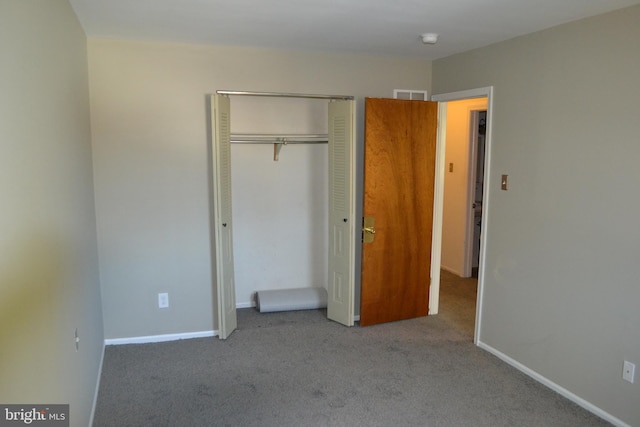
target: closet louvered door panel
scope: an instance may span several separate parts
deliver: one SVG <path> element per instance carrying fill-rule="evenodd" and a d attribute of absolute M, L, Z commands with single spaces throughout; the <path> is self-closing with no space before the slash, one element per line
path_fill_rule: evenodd
<path fill-rule="evenodd" d="M 213 142 L 212 154 L 214 202 L 214 228 L 217 252 L 215 256 L 217 287 L 217 296 L 219 301 L 218 326 L 218 334 L 221 339 L 225 339 L 237 328 L 234 275 L 233 252 L 231 181 L 230 132 L 230 101 L 228 97 L 220 95 L 214 95 L 212 108 Z"/>
<path fill-rule="evenodd" d="M 334 101 L 329 103 L 329 241 L 328 308 L 327 312 L 328 318 L 351 327 L 354 323 L 354 263 L 355 257 L 354 226 L 355 216 L 354 191 L 353 187 L 355 182 L 353 162 L 354 158 L 355 130 L 354 126 L 355 106 L 354 101 Z"/>

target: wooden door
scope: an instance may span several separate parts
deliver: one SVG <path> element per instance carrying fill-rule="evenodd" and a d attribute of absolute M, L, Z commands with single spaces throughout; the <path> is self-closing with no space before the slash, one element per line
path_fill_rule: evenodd
<path fill-rule="evenodd" d="M 437 116 L 437 102 L 366 98 L 365 103 L 365 144 L 363 217 L 374 217 L 375 225 L 366 234 L 374 238 L 371 243 L 363 243 L 360 324 L 363 326 L 424 316 L 428 314 L 434 193 Z"/>

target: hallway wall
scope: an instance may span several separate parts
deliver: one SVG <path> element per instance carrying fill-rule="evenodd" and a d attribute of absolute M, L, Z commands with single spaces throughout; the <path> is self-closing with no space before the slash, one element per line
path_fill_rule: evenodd
<path fill-rule="evenodd" d="M 464 277 L 465 250 L 468 243 L 473 240 L 473 235 L 467 236 L 466 230 L 468 213 L 472 208 L 468 202 L 467 193 L 469 185 L 469 181 L 471 150 L 470 144 L 471 128 L 470 116 L 472 111 L 487 110 L 487 102 L 484 98 L 447 102 L 447 109 L 445 168 L 442 243 L 442 268 L 459 276 Z M 453 164 L 453 172 L 449 168 L 449 164 Z"/>

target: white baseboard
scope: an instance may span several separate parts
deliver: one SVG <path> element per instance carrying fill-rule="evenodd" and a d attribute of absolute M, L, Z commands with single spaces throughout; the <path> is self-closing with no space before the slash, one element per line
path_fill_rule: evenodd
<path fill-rule="evenodd" d="M 485 350 L 522 372 L 580 406 L 599 417 L 619 427 L 631 427 L 631 426 L 589 402 L 538 373 L 532 370 L 519 362 L 496 349 L 480 341 L 476 345 Z"/>
<path fill-rule="evenodd" d="M 186 333 L 168 334 L 150 336 L 130 337 L 125 338 L 105 339 L 105 345 L 114 345 L 133 344 L 150 343 L 172 341 L 186 339 L 209 337 L 218 336 L 218 331 L 212 330 L 210 331 L 203 331 Z"/>
<path fill-rule="evenodd" d="M 237 303 L 236 306 L 237 309 L 247 308 L 251 308 L 256 306 L 254 302 L 240 302 L 242 303 Z"/>
<path fill-rule="evenodd" d="M 463 272 L 445 265 L 441 265 L 441 269 L 460 277 L 463 277 Z"/>
<path fill-rule="evenodd" d="M 94 422 L 94 418 L 96 409 L 101 377 L 103 365 L 105 352 L 105 346 L 103 343 L 99 366 L 94 394 L 92 407 L 91 411 L 90 416 L 89 426 L 93 426 Z"/>

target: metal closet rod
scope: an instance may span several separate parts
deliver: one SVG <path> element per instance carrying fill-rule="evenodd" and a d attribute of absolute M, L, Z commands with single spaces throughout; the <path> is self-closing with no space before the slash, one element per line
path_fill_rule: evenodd
<path fill-rule="evenodd" d="M 306 94 L 290 93 L 264 92 L 239 91 L 223 90 L 219 90 L 215 93 L 225 95 L 250 96 L 277 97 L 296 98 L 322 99 L 326 99 L 353 100 L 354 96 L 336 95 Z"/>
<path fill-rule="evenodd" d="M 261 144 L 303 144 L 308 143 L 312 144 L 317 143 L 328 143 L 328 134 L 261 134 L 230 134 L 230 143 Z"/>

